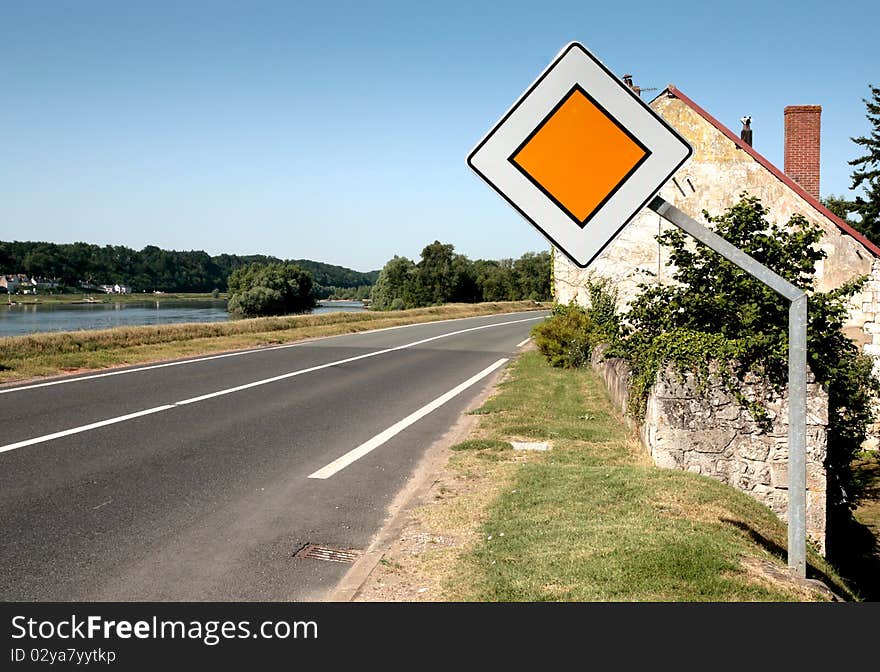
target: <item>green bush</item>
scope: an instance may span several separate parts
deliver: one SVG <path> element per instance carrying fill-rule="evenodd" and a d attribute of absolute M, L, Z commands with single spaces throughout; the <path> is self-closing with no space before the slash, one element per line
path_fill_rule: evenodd
<path fill-rule="evenodd" d="M 568 305 L 557 304 L 552 310 L 550 317 L 533 328 L 532 334 L 535 344 L 553 367 L 574 368 L 583 366 L 589 362 L 593 348 L 599 340 L 596 325 L 585 309 L 573 303 Z"/>
<path fill-rule="evenodd" d="M 535 327 L 532 331 L 533 338 L 537 346 L 552 366 L 566 368 L 576 368 L 589 364 L 594 347 L 602 343 L 613 343 L 617 341 L 621 330 L 620 317 L 617 311 L 617 292 L 606 279 L 587 280 L 586 287 L 590 297 L 590 305 L 587 309 L 574 303 L 554 305 L 549 318 Z"/>
<path fill-rule="evenodd" d="M 235 270 L 230 276 L 228 282 L 230 296 L 227 309 L 232 314 L 244 317 L 272 316 L 306 312 L 314 308 L 313 284 L 311 274 L 294 264 L 288 263 L 253 263 Z"/>

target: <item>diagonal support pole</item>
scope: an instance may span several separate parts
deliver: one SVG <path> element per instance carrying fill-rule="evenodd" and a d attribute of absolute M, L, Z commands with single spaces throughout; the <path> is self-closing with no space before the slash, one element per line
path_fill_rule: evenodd
<path fill-rule="evenodd" d="M 657 195 L 648 205 L 649 208 L 772 289 L 790 302 L 789 317 L 789 363 L 788 388 L 789 410 L 788 446 L 788 567 L 795 576 L 804 578 L 806 574 L 806 352 L 807 330 L 807 296 L 803 291 Z"/>

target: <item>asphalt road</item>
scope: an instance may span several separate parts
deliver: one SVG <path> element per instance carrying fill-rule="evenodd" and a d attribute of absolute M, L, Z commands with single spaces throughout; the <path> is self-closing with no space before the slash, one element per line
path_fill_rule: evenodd
<path fill-rule="evenodd" d="M 388 506 L 410 477 L 427 447 L 450 427 L 467 405 L 504 365 L 543 314 L 534 312 L 455 320 L 324 339 L 155 367 L 139 367 L 0 389 L 0 601 L 138 601 L 143 600 L 292 601 L 321 599 L 342 577 L 350 565 L 291 557 L 307 542 L 343 549 L 365 549 L 385 520 Z M 472 383 L 449 400 L 450 393 L 467 382 Z M 341 465 L 336 461 L 347 454 L 351 463 Z"/>

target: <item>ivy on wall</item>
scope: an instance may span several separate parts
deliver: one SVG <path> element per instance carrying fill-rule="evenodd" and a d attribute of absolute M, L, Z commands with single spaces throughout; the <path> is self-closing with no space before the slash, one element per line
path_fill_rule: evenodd
<path fill-rule="evenodd" d="M 657 235 L 659 243 L 668 248 L 672 277 L 671 284 L 642 283 L 639 294 L 621 320 L 614 311 L 614 292 L 608 283 L 588 281 L 592 307 L 582 310 L 583 333 L 576 337 L 569 306 L 559 314 L 557 328 L 552 323 L 556 316 L 542 326 L 536 341 L 543 351 L 552 351 L 551 339 L 562 337 L 587 352 L 603 339 L 611 344 L 606 355 L 626 358 L 633 372 L 630 413 L 642 418 L 649 390 L 668 366 L 681 373 L 694 373 L 698 385 L 706 385 L 712 376 L 719 377 L 758 423 L 769 421 L 761 399 L 749 399 L 742 393 L 742 383 L 748 376 L 759 376 L 781 394 L 788 381 L 788 303 L 772 290 L 713 251 L 697 243 L 676 228 Z M 798 214 L 781 226 L 769 220 L 770 214 L 758 198 L 743 193 L 739 202 L 718 216 L 702 213 L 716 233 L 809 294 L 808 365 L 829 396 L 828 456 L 826 461 L 829 507 L 847 511 L 860 495 L 849 468 L 872 422 L 871 398 L 880 394 L 880 383 L 872 376 L 872 361 L 842 332 L 848 301 L 867 280 L 858 277 L 829 292 L 815 292 L 815 266 L 827 255 L 818 247 L 823 231 Z M 589 359 L 577 356 L 557 358 L 561 365 L 577 365 Z"/>

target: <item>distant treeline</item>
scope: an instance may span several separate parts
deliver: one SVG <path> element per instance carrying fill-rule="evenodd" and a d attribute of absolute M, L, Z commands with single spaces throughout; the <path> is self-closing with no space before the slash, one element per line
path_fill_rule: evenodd
<path fill-rule="evenodd" d="M 93 284 L 122 284 L 130 286 L 133 291 L 196 292 L 226 291 L 229 275 L 236 269 L 255 262 L 264 263 L 291 261 L 312 274 L 315 298 L 342 298 L 350 293 L 367 293 L 375 282 L 379 271 L 363 273 L 339 266 L 308 260 L 285 260 L 263 255 L 238 255 L 224 254 L 212 256 L 203 251 L 174 251 L 148 246 L 139 251 L 123 246 L 101 246 L 85 243 L 59 244 L 43 242 L 0 242 L 0 274 L 25 273 L 31 276 L 60 280 L 63 285 L 75 289 L 83 282 Z"/>
<path fill-rule="evenodd" d="M 454 246 L 436 241 L 423 249 L 420 261 L 416 263 L 405 257 L 396 256 L 387 263 L 380 273 L 372 292 L 373 308 L 379 310 L 399 310 L 455 302 L 467 303 L 485 301 L 526 300 L 549 300 L 551 292 L 551 260 L 549 252 L 527 253 L 518 259 L 482 260 L 472 261 L 463 255 L 454 253 Z"/>

